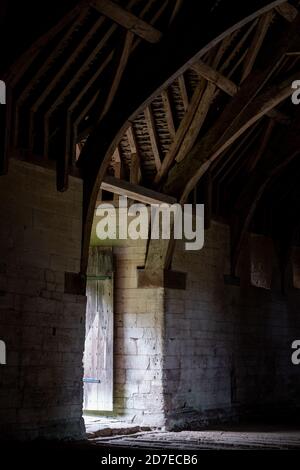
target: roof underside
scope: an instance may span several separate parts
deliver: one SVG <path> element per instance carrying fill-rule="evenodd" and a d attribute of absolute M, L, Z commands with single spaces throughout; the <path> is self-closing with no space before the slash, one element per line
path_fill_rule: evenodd
<path fill-rule="evenodd" d="M 292 105 L 289 89 L 293 80 L 300 76 L 300 50 L 298 2 L 294 1 L 271 8 L 231 31 L 185 67 L 153 96 L 130 120 L 124 132 L 120 134 L 106 170 L 108 175 L 175 196 L 182 202 L 188 199 L 206 203 L 208 213 L 231 220 L 236 217 L 245 220 L 244 212 L 256 214 L 249 220 L 258 231 L 274 235 L 281 229 L 277 216 L 284 206 L 284 221 L 297 234 L 297 218 L 299 202 L 299 163 L 297 157 L 299 153 L 299 107 Z M 113 103 L 116 110 L 119 91 L 127 80 L 127 68 L 135 69 L 141 82 L 145 79 L 138 62 L 160 44 L 175 27 L 186 5 L 184 1 L 162 0 L 103 0 L 90 2 L 69 2 L 69 12 L 63 12 L 59 21 L 42 37 L 8 69 L 10 93 L 9 116 L 11 132 L 8 137 L 9 155 L 47 165 L 57 164 L 59 190 L 66 190 L 68 174 L 76 174 L 81 151 L 89 136 L 106 117 Z M 211 2 L 206 11 L 212 10 L 219 2 Z M 188 26 L 180 34 L 190 34 Z M 159 75 L 161 70 L 153 68 L 153 74 Z M 178 35 L 177 48 L 181 48 L 181 39 Z"/>

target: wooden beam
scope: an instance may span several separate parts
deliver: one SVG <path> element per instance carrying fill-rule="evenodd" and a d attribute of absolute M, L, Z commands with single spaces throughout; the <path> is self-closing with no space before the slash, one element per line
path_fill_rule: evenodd
<path fill-rule="evenodd" d="M 180 93 L 182 99 L 185 112 L 187 111 L 189 104 L 189 100 L 186 85 L 185 78 L 183 74 L 178 77 L 178 81 L 179 85 Z"/>
<path fill-rule="evenodd" d="M 136 16 L 129 11 L 123 8 L 119 5 L 109 0 L 95 0 L 91 2 L 91 6 L 98 10 L 102 14 L 108 17 L 116 23 L 125 28 L 129 30 L 134 34 L 139 36 L 143 39 L 151 43 L 156 43 L 160 41 L 162 36 L 161 32 L 152 26 Z"/>
<path fill-rule="evenodd" d="M 298 14 L 298 9 L 289 3 L 287 2 L 284 3 L 276 7 L 276 11 L 284 18 L 289 22 L 293 22 Z"/>
<path fill-rule="evenodd" d="M 176 131 L 173 116 L 172 108 L 169 94 L 168 89 L 166 89 L 161 92 L 164 108 L 165 110 L 167 123 L 171 138 L 174 139 L 176 134 Z"/>
<path fill-rule="evenodd" d="M 130 182 L 134 184 L 139 184 L 140 181 L 142 176 L 141 171 L 141 162 L 140 155 L 137 142 L 135 133 L 134 129 L 131 125 L 127 132 L 127 138 L 129 143 L 131 154 L 130 177 Z"/>
<path fill-rule="evenodd" d="M 199 134 L 204 123 L 210 108 L 215 98 L 216 94 L 216 84 L 209 80 L 204 91 L 189 128 L 186 133 L 176 156 L 176 161 L 179 162 L 183 160 L 192 148 L 196 141 Z M 217 53 L 212 63 L 214 67 L 210 70 L 213 70 L 217 68 L 224 54 L 229 46 L 231 42 L 232 36 L 230 38 L 226 38 L 220 45 Z M 202 61 L 203 66 L 202 71 L 204 70 L 207 71 L 208 69 Z M 200 66 L 201 68 L 201 62 L 199 62 Z M 216 78 L 216 74 L 214 77 Z"/>
<path fill-rule="evenodd" d="M 118 179 L 121 179 L 123 175 L 122 174 L 122 162 L 120 148 L 118 145 L 113 155 L 114 169 L 114 177 Z M 118 197 L 118 196 L 115 192 L 114 197 L 114 201 L 116 201 L 117 203 Z"/>
<path fill-rule="evenodd" d="M 159 19 L 163 14 L 169 4 L 169 0 L 164 0 L 161 4 L 160 8 L 154 12 L 153 16 L 147 21 L 150 25 L 155 26 L 155 25 Z M 142 20 L 144 18 L 153 7 L 155 0 L 149 0 L 145 5 L 139 16 Z M 142 41 L 142 37 L 136 37 L 134 43 L 133 42 L 132 52 L 136 51 L 135 50 L 139 45 Z M 128 9 L 131 7 L 129 6 L 126 8 Z"/>
<path fill-rule="evenodd" d="M 206 118 L 211 105 L 214 99 L 216 87 L 212 82 L 208 82 L 205 90 L 199 104 L 191 124 L 189 128 L 186 133 L 182 143 L 176 157 L 176 161 L 179 162 L 183 160 L 194 145 L 196 141 L 200 131 Z"/>
<path fill-rule="evenodd" d="M 222 141 L 226 141 L 226 137 L 232 132 L 233 127 L 238 128 L 244 132 L 249 126 L 241 126 L 241 116 L 244 115 L 245 119 L 252 103 L 259 94 L 270 78 L 282 63 L 286 53 L 300 42 L 298 34 L 300 23 L 299 16 L 295 21 L 281 33 L 277 41 L 274 45 L 272 52 L 266 59 L 264 68 L 252 73 L 243 84 L 239 91 L 228 104 L 221 115 L 216 122 L 202 139 L 198 143 L 188 157 L 183 161 L 179 163 L 169 172 L 168 179 L 164 187 L 164 192 L 171 194 L 178 194 L 185 185 L 182 196 L 186 197 L 203 174 L 210 165 L 227 147 L 215 143 Z M 281 102 L 282 94 L 280 99 L 278 94 L 279 101 L 273 100 L 273 96 L 269 96 L 269 106 L 263 106 L 263 114 L 259 112 L 255 114 L 258 119 L 270 111 Z M 285 97 L 290 96 L 290 82 L 283 93 Z M 248 124 L 252 125 L 255 121 L 254 115 L 252 119 L 248 120 Z M 235 140 L 228 139 L 227 141 L 228 147 Z M 218 151 L 215 153 L 211 150 L 218 147 Z M 276 94 L 276 90 L 274 89 L 270 92 Z M 202 164 L 198 167 L 200 157 Z"/>
<path fill-rule="evenodd" d="M 79 80 L 79 78 L 90 65 L 100 51 L 105 45 L 116 29 L 116 25 L 112 25 L 100 40 L 95 47 L 72 76 L 72 77 L 61 90 L 56 98 L 52 101 L 51 105 L 45 114 L 44 121 L 44 126 L 45 136 L 48 136 L 49 121 L 52 114 L 58 105 L 62 103 L 65 97 Z M 34 124 L 33 125 L 34 115 L 50 93 L 55 88 L 79 53 L 82 48 L 87 42 L 87 37 L 83 40 L 79 48 L 74 51 L 56 75 L 54 79 L 50 82 L 44 91 L 39 97 L 35 104 L 31 107 L 30 114 L 30 129 L 31 143 L 30 148 L 32 148 L 32 140 Z M 101 18 L 100 18 L 91 30 L 87 36 L 92 37 L 102 23 Z M 47 142 L 45 142 L 45 146 L 47 149 Z"/>
<path fill-rule="evenodd" d="M 122 163 L 120 149 L 118 145 L 113 155 L 114 167 L 114 174 L 115 178 L 120 179 L 122 175 Z"/>
<path fill-rule="evenodd" d="M 66 145 L 66 151 L 71 157 L 72 162 L 74 163 L 74 150 L 76 142 L 75 138 L 78 134 L 77 129 L 81 119 L 76 118 L 75 122 L 73 121 L 74 117 L 73 115 L 76 108 L 80 105 L 81 101 L 88 91 L 103 72 L 106 68 L 111 62 L 113 58 L 114 51 L 111 51 L 107 57 L 103 61 L 100 66 L 97 70 L 81 89 L 75 100 L 71 103 L 67 111 L 67 122 Z M 73 137 L 71 137 L 72 132 L 71 129 L 73 125 Z M 78 115 L 81 116 L 81 113 Z M 47 152 L 45 149 L 45 153 Z"/>
<path fill-rule="evenodd" d="M 169 150 L 162 163 L 160 170 L 158 171 L 154 181 L 157 186 L 166 175 L 174 160 L 185 136 L 190 126 L 194 116 L 197 109 L 206 85 L 205 80 L 200 80 L 200 82 L 195 90 L 190 103 L 188 110 L 184 116 L 180 124 L 178 129 L 174 140 Z"/>
<path fill-rule="evenodd" d="M 292 95 L 291 83 L 296 80 L 299 73 L 295 73 L 281 84 L 273 86 L 252 101 L 247 93 L 241 93 L 242 103 L 238 100 L 230 104 L 216 123 L 207 134 L 193 149 L 187 158 L 186 158 L 175 167 L 169 176 L 169 180 L 164 187 L 164 191 L 168 194 L 175 194 L 184 183 L 185 185 L 182 195 L 181 201 L 185 201 L 188 196 L 201 177 L 210 166 L 212 162 L 245 132 L 249 128 L 262 117 L 286 99 Z M 235 111 L 236 117 L 228 127 L 228 115 Z M 245 96 L 249 100 L 246 108 L 244 100 Z M 255 83 L 256 87 L 259 85 Z"/>
<path fill-rule="evenodd" d="M 221 65 L 220 68 L 220 73 L 225 72 L 230 65 L 234 58 L 239 55 L 240 51 L 244 48 L 244 45 L 248 39 L 253 30 L 256 26 L 258 22 L 258 19 L 255 19 L 250 25 L 246 32 L 245 33 L 235 46 L 226 59 Z M 236 62 L 239 63 L 239 60 Z"/>
<path fill-rule="evenodd" d="M 88 8 L 86 0 L 80 0 L 73 9 L 68 12 L 53 27 L 35 41 L 12 65 L 7 71 L 3 77 L 6 83 L 10 83 L 12 90 L 18 82 L 20 78 L 24 76 L 25 72 L 35 59 L 43 48 L 48 45 L 53 38 L 62 31 L 70 24 L 77 24 L 79 19 L 84 12 L 85 14 Z"/>
<path fill-rule="evenodd" d="M 230 96 L 234 96 L 238 92 L 239 88 L 236 84 L 216 70 L 206 64 L 202 61 L 198 61 L 197 63 L 193 64 L 192 68 L 201 76 L 215 85 L 226 93 Z"/>
<path fill-rule="evenodd" d="M 158 144 L 158 139 L 155 124 L 153 115 L 151 107 L 151 103 L 149 106 L 147 106 L 144 112 L 146 122 L 148 129 L 151 145 L 154 157 L 156 167 L 157 171 L 159 171 L 161 167 L 161 161 L 160 152 Z"/>
<path fill-rule="evenodd" d="M 58 55 L 62 53 L 64 49 L 67 45 L 74 32 L 78 29 L 79 25 L 83 20 L 87 13 L 87 7 L 82 9 L 82 10 L 78 18 L 74 21 L 73 16 L 71 23 L 68 28 L 63 37 L 58 43 L 48 57 L 35 72 L 26 86 L 22 89 L 22 93 L 18 99 L 16 105 L 15 115 L 14 134 L 14 146 L 18 146 L 20 118 L 20 109 L 28 98 L 32 89 L 41 78 L 47 71 L 51 66 Z"/>
<path fill-rule="evenodd" d="M 79 56 L 83 48 L 87 45 L 89 41 L 100 27 L 103 23 L 103 18 L 99 18 L 89 31 L 82 41 L 78 47 L 74 49 L 52 80 L 48 84 L 43 90 L 43 91 L 38 97 L 35 102 L 32 103 L 30 110 L 31 114 L 36 112 L 45 100 L 49 94 L 55 87 L 60 81 L 70 66 Z M 97 45 L 97 46 L 92 53 L 98 53 L 100 49 L 98 44 L 101 43 L 101 49 L 113 32 L 111 30 L 109 35 L 105 34 L 105 40 L 102 39 Z M 90 55 L 88 62 L 89 64 L 92 57 L 95 57 Z M 50 110 L 54 107 L 54 103 L 52 103 Z M 84 65 L 86 66 L 87 62 L 85 60 Z M 60 93 L 59 97 L 62 95 Z M 56 100 L 55 103 L 56 106 Z"/>
<path fill-rule="evenodd" d="M 254 65 L 256 59 L 261 48 L 265 38 L 270 25 L 273 19 L 274 15 L 273 11 L 268 12 L 260 18 L 253 40 L 249 48 L 245 59 L 245 63 L 242 75 L 241 82 L 243 82 L 251 72 Z"/>
<path fill-rule="evenodd" d="M 232 97 L 236 95 L 240 87 L 231 80 L 223 75 L 219 72 L 208 65 L 200 61 L 193 65 L 192 68 L 201 76 L 217 86 L 217 87 L 221 89 L 227 94 Z M 290 123 L 290 118 L 278 110 L 272 109 L 267 114 L 270 118 L 283 124 L 286 125 Z"/>
<path fill-rule="evenodd" d="M 139 183 L 141 179 L 140 165 L 140 161 L 138 153 L 133 153 L 131 156 L 130 175 L 130 182 L 134 184 L 139 184 Z"/>
<path fill-rule="evenodd" d="M 111 176 L 106 176 L 101 185 L 101 189 L 117 194 L 121 196 L 126 196 L 131 199 L 141 202 L 145 204 L 160 204 L 164 203 L 172 205 L 176 203 L 176 199 L 167 195 L 149 189 L 138 185 L 134 184 L 128 182 Z"/>
<path fill-rule="evenodd" d="M 172 24 L 173 22 L 176 18 L 179 12 L 182 7 L 183 3 L 183 0 L 176 0 L 174 9 L 171 16 L 169 24 Z"/>
<path fill-rule="evenodd" d="M 124 72 L 130 55 L 131 50 L 134 37 L 133 32 L 127 31 L 124 44 L 117 69 L 112 82 L 102 113 L 100 119 L 103 119 L 110 107 L 114 99 L 117 92 Z"/>

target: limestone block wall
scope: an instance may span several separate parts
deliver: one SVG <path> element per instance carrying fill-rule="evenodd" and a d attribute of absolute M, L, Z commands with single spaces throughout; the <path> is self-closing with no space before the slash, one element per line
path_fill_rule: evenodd
<path fill-rule="evenodd" d="M 187 291 L 166 290 L 165 309 L 165 342 L 163 374 L 167 426 L 171 428 L 190 426 L 243 417 L 249 412 L 256 413 L 259 417 L 269 412 L 275 420 L 280 418 L 283 413 L 295 413 L 300 403 L 300 382 L 299 367 L 294 366 L 291 361 L 291 344 L 294 339 L 300 338 L 300 298 L 299 291 L 290 289 L 285 297 L 280 293 L 275 259 L 272 287 L 271 291 L 249 286 L 249 279 L 241 278 L 241 288 L 224 284 L 223 274 L 229 274 L 229 227 L 223 224 L 213 223 L 210 229 L 205 232 L 205 246 L 200 252 L 185 251 L 178 243 L 172 269 L 187 272 Z M 246 267 L 245 272 L 250 270 Z"/>
<path fill-rule="evenodd" d="M 82 422 L 82 359 L 84 339 L 84 320 L 86 300 L 84 296 L 70 295 L 64 292 L 64 272 L 79 272 L 81 236 L 82 182 L 70 177 L 70 189 L 64 193 L 57 193 L 55 185 L 55 173 L 29 164 L 11 160 L 8 175 L 0 177 L 0 339 L 5 341 L 7 349 L 7 365 L 0 365 L 0 437 L 27 438 L 46 437 L 51 438 L 82 437 L 84 430 Z"/>
<path fill-rule="evenodd" d="M 115 287 L 115 413 L 125 417 L 140 425 L 160 427 L 164 425 L 164 399 L 162 382 L 163 354 L 164 310 L 164 289 L 137 289 L 137 267 L 143 265 L 145 257 L 146 242 L 130 242 L 127 246 L 114 249 L 116 266 Z"/>

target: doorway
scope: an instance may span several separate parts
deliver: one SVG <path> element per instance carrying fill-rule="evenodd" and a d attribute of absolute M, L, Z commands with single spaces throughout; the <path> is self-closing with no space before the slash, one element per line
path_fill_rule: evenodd
<path fill-rule="evenodd" d="M 114 314 L 113 305 L 113 258 L 112 249 L 96 246 L 90 247 L 87 277 L 87 297 L 86 328 L 85 347 L 83 363 L 84 367 L 84 391 L 83 408 L 84 412 L 94 412 L 98 414 L 113 411 L 113 338 L 114 323 L 113 318 Z"/>

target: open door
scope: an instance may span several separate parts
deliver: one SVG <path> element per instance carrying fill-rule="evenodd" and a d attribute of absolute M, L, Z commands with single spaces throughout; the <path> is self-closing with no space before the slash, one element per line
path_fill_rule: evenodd
<path fill-rule="evenodd" d="M 87 301 L 86 324 L 86 333 L 84 357 L 84 410 L 89 411 L 113 411 L 113 261 L 112 250 L 101 247 L 90 247 L 87 281 Z"/>

